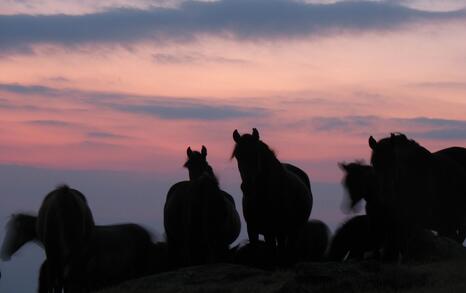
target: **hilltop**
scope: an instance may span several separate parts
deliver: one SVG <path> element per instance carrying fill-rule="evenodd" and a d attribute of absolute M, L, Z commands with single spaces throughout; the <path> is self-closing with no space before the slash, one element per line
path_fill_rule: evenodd
<path fill-rule="evenodd" d="M 374 261 L 366 261 L 354 263 L 302 263 L 289 270 L 267 271 L 239 265 L 221 264 L 192 267 L 130 281 L 115 287 L 101 291 L 101 293 L 141 293 L 158 292 L 162 293 L 175 292 L 252 292 L 256 293 L 275 292 L 285 293 L 290 292 L 407 292 L 411 293 L 420 292 L 466 292 L 466 260 L 464 259 L 429 263 L 395 264 L 385 264 Z"/>

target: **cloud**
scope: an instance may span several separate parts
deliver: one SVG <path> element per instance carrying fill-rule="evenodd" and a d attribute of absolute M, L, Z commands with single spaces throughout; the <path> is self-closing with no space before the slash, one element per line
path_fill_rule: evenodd
<path fill-rule="evenodd" d="M 448 81 L 444 82 L 426 82 L 410 84 L 410 86 L 419 87 L 419 88 L 436 89 L 445 89 L 462 90 L 466 90 L 466 82 L 459 82 Z"/>
<path fill-rule="evenodd" d="M 182 42 L 195 40 L 202 35 L 212 35 L 243 40 L 266 40 L 295 38 L 339 32 L 370 31 L 390 30 L 406 24 L 422 21 L 440 21 L 465 18 L 466 10 L 445 12 L 423 11 L 385 2 L 361 1 L 346 1 L 329 4 L 312 4 L 296 1 L 274 0 L 225 0 L 223 1 L 185 1 L 175 8 L 153 7 L 145 10 L 125 9 L 117 9 L 81 15 L 66 15 L 62 14 L 46 15 L 31 15 L 21 14 L 0 16 L 0 51 L 12 51 L 25 50 L 35 44 L 54 44 L 71 47 L 84 44 L 117 44 L 125 46 L 137 41 L 153 41 L 158 43 L 175 41 Z"/>
<path fill-rule="evenodd" d="M 90 131 L 92 132 L 88 132 L 87 135 L 90 138 L 97 138 L 108 139 L 112 139 L 127 138 L 127 136 L 116 134 L 111 132 L 103 131 Z"/>
<path fill-rule="evenodd" d="M 77 124 L 59 120 L 32 120 L 28 121 L 23 122 L 31 125 L 42 126 L 63 127 L 73 127 L 78 126 Z"/>
<path fill-rule="evenodd" d="M 335 132 L 350 133 L 363 136 L 372 135 L 380 135 L 385 136 L 392 132 L 404 132 L 414 138 L 422 138 L 436 140 L 466 140 L 466 120 L 459 120 L 423 117 L 405 118 L 391 118 L 372 116 L 347 116 L 343 117 L 315 117 L 310 120 L 310 125 L 314 131 L 323 132 Z"/>
<path fill-rule="evenodd" d="M 62 99 L 66 98 L 85 103 L 96 107 L 114 110 L 127 113 L 147 115 L 165 119 L 215 120 L 220 120 L 264 116 L 270 114 L 267 109 L 259 107 L 246 107 L 228 104 L 216 103 L 212 103 L 210 99 L 191 98 L 181 97 L 147 96 L 135 95 L 113 92 L 101 92 L 83 91 L 69 88 L 65 89 L 58 89 L 44 86 L 32 85 L 10 84 L 0 84 L 0 91 L 8 92 L 17 94 L 45 96 L 51 98 L 58 98 Z M 4 107 L 8 107 L 13 108 L 18 107 L 11 103 L 5 103 Z M 3 103 L 0 99 L 0 109 Z"/>
<path fill-rule="evenodd" d="M 0 84 L 0 91 L 11 92 L 9 93 L 25 94 L 44 95 L 51 96 L 55 96 L 61 93 L 60 92 L 60 91 L 52 88 L 43 86 L 35 85 L 23 85 L 15 83 L 9 84 L 2 83 L 4 84 Z"/>
<path fill-rule="evenodd" d="M 240 64 L 244 64 L 249 63 L 247 60 L 235 58 L 230 58 L 218 56 L 209 56 L 199 53 L 177 54 L 160 53 L 152 54 L 154 62 L 161 64 L 181 64 L 204 63 L 217 63 Z"/>
<path fill-rule="evenodd" d="M 246 108 L 229 105 L 213 105 L 179 102 L 166 104 L 160 103 L 132 104 L 119 104 L 111 105 L 112 108 L 122 111 L 132 113 L 149 115 L 159 117 L 163 119 L 182 119 L 205 120 L 222 120 L 236 118 L 241 118 L 263 116 L 267 114 L 266 110 L 262 108 Z"/>

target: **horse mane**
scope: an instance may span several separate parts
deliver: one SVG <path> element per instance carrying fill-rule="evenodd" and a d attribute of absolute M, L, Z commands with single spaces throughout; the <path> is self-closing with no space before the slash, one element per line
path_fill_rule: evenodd
<path fill-rule="evenodd" d="M 50 195 L 54 193 L 73 193 L 77 196 L 87 204 L 87 198 L 79 191 L 70 187 L 65 183 L 57 185 L 55 189 L 48 194 Z"/>
<path fill-rule="evenodd" d="M 204 171 L 202 175 L 196 180 L 201 185 L 205 184 L 206 182 L 213 183 L 218 189 L 219 187 L 219 182 L 217 178 L 213 172 L 211 167 L 209 166 L 210 167 L 210 171 Z"/>
<path fill-rule="evenodd" d="M 215 180 L 217 186 L 218 184 L 219 186 L 219 182 L 217 177 L 214 172 L 212 167 L 210 165 L 206 159 L 205 158 L 206 168 L 203 173 L 206 173 Z M 183 163 L 183 167 L 190 169 L 189 168 L 189 164 L 191 159 L 188 156 L 188 158 L 184 164 Z M 197 151 L 193 151 L 193 153 L 195 153 L 201 156 L 201 153 Z"/>
<path fill-rule="evenodd" d="M 270 148 L 266 143 L 261 140 L 258 140 L 259 145 L 261 150 L 265 151 L 268 154 L 276 158 L 276 156 L 275 151 Z M 231 155 L 230 158 L 231 159 L 235 158 L 238 153 L 239 143 L 236 143 Z M 241 137 L 244 139 L 248 139 L 247 140 L 253 139 L 253 136 L 250 134 L 245 134 Z"/>

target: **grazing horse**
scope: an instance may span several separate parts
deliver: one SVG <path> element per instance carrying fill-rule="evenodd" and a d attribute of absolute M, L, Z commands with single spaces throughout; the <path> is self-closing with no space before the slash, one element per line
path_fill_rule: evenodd
<path fill-rule="evenodd" d="M 79 275 L 81 283 L 77 289 L 79 293 L 98 289 L 116 284 L 126 280 L 168 270 L 168 263 L 167 248 L 165 243 L 153 243 L 149 232 L 138 224 L 120 224 L 116 225 L 94 226 L 85 251 L 83 255 Z M 42 245 L 37 237 L 35 229 L 37 217 L 24 214 L 17 214 L 12 216 L 7 225 L 7 233 L 1 249 L 3 260 L 8 259 L 26 243 L 32 241 Z M 49 283 L 48 260 L 45 260 L 41 266 L 39 276 L 39 292 L 50 292 L 53 285 Z M 67 277 L 73 280 L 74 274 Z"/>
<path fill-rule="evenodd" d="M 193 151 L 189 147 L 187 151 L 188 159 L 184 166 L 189 170 L 190 181 L 180 181 L 172 186 L 168 192 L 164 208 L 164 225 L 170 252 L 177 265 L 188 265 L 214 262 L 224 259 L 228 253 L 229 245 L 236 240 L 239 234 L 241 225 L 239 216 L 232 196 L 220 189 L 218 181 L 211 167 L 206 160 L 207 150 L 204 145 L 201 152 Z"/>
<path fill-rule="evenodd" d="M 362 260 L 366 253 L 373 253 L 377 254 L 379 249 L 381 248 L 381 243 L 382 239 L 376 235 L 373 234 L 370 224 L 370 219 L 368 215 L 358 215 L 348 220 L 337 229 L 332 240 L 328 255 L 329 260 L 334 261 L 343 261 L 353 259 Z"/>
<path fill-rule="evenodd" d="M 371 162 L 375 170 L 377 190 L 377 196 L 381 204 L 386 208 L 389 215 L 396 224 L 391 239 L 395 254 L 402 252 L 406 246 L 411 234 L 417 229 L 427 228 L 437 231 L 440 236 L 445 236 L 460 242 L 464 241 L 466 225 L 466 170 L 451 157 L 445 155 L 446 150 L 438 154 L 430 152 L 413 140 L 408 139 L 404 134 L 390 134 L 392 135 L 377 142 L 371 135 L 369 142 L 372 152 Z"/>
<path fill-rule="evenodd" d="M 313 201 L 309 180 L 305 172 L 294 166 L 287 164 L 282 164 L 277 158 L 274 153 L 264 142 L 259 139 L 259 132 L 254 128 L 252 134 L 240 135 L 236 129 L 233 133 L 233 138 L 236 144 L 232 155 L 237 161 L 239 171 L 242 181 L 241 188 L 243 192 L 243 211 L 247 226 L 248 237 L 251 243 L 257 243 L 259 239 L 259 234 L 263 235 L 267 244 L 272 247 L 276 247 L 279 256 L 283 256 L 295 254 L 294 250 L 299 232 L 307 222 L 312 209 Z"/>
<path fill-rule="evenodd" d="M 80 292 L 85 292 L 97 290 L 118 284 L 124 281 L 160 272 L 166 271 L 168 267 L 168 263 L 166 245 L 162 243 L 153 243 L 149 232 L 141 226 L 136 224 L 119 224 L 115 225 L 99 225 L 94 227 L 84 259 L 81 274 Z M 42 265 L 39 277 L 39 287 L 47 288 L 47 284 L 46 271 Z"/>
<path fill-rule="evenodd" d="M 50 289 L 46 292 L 61 292 L 63 289 L 73 291 L 80 281 L 79 273 L 82 269 L 82 261 L 94 224 L 93 216 L 87 204 L 86 199 L 82 193 L 65 185 L 63 185 L 50 192 L 43 201 L 39 211 L 36 223 L 36 228 L 37 238 L 44 245 L 47 260 L 45 268 L 47 271 L 47 283 Z M 69 278 L 70 275 L 76 276 L 73 283 Z"/>

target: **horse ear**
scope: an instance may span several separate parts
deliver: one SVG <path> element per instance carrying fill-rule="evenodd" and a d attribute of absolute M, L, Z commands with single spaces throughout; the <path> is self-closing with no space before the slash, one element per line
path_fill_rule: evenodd
<path fill-rule="evenodd" d="M 192 151 L 190 147 L 188 147 L 187 150 L 187 154 L 188 158 L 192 155 Z"/>
<path fill-rule="evenodd" d="M 207 150 L 205 146 L 203 145 L 202 144 L 201 154 L 205 159 L 207 155 Z"/>
<path fill-rule="evenodd" d="M 371 136 L 370 135 L 369 142 L 368 140 L 370 148 L 373 150 L 375 150 L 375 149 L 377 145 L 377 143 L 375 139 Z"/>
<path fill-rule="evenodd" d="M 253 128 L 253 132 L 252 133 L 253 137 L 257 139 L 258 141 L 259 139 L 259 133 L 257 129 L 255 128 Z"/>
<path fill-rule="evenodd" d="M 234 141 L 238 143 L 241 136 L 240 135 L 237 129 L 235 129 L 233 133 L 233 137 Z"/>

